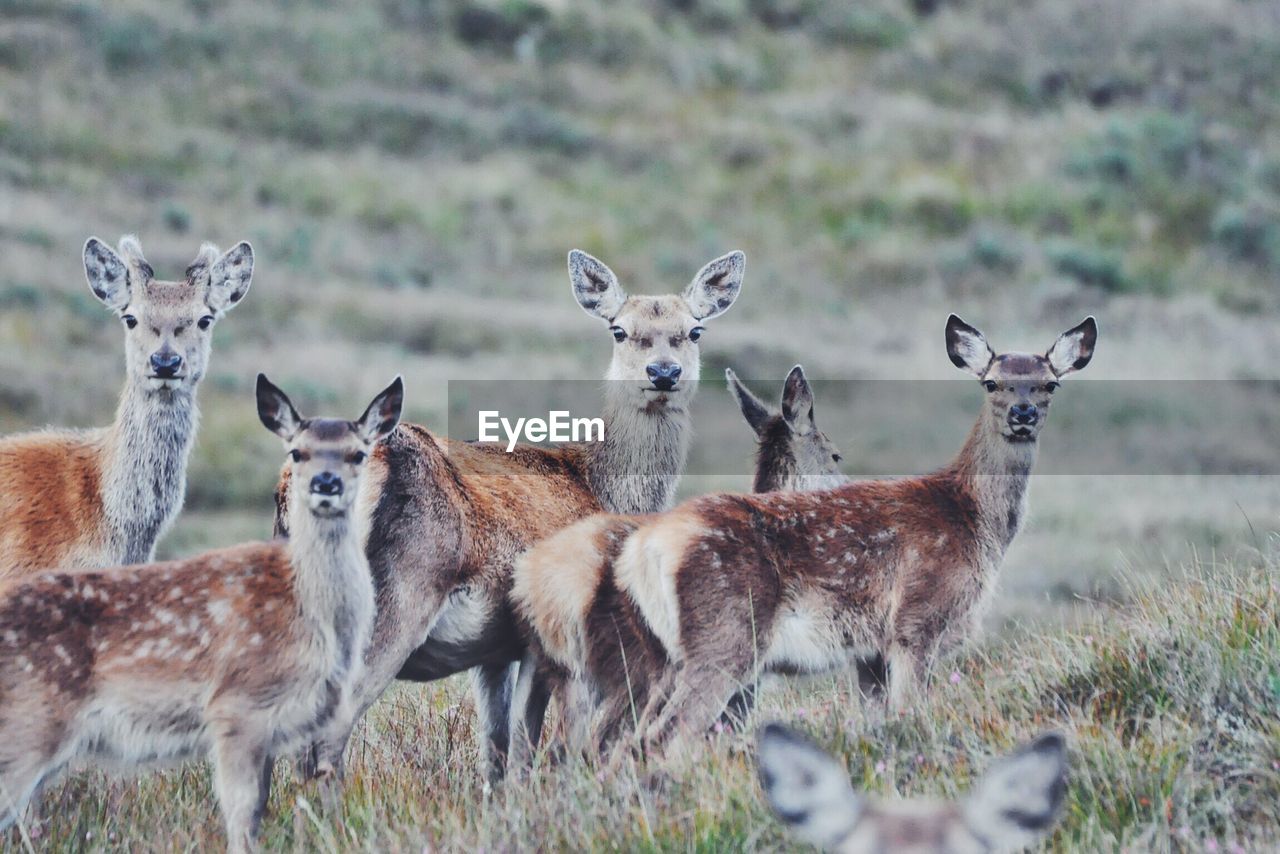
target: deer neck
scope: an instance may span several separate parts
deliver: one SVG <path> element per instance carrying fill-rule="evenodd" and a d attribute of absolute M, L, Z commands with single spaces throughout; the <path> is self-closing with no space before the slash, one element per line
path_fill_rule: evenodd
<path fill-rule="evenodd" d="M 291 502 L 289 551 L 293 572 L 293 586 L 302 632 L 311 637 L 322 658 L 332 664 L 332 673 L 341 679 L 355 672 L 362 660 L 371 631 L 375 607 L 370 568 L 361 543 L 360 525 L 351 511 L 340 516 L 318 517 L 305 507 L 305 494 Z"/>
<path fill-rule="evenodd" d="M 130 382 L 122 394 L 114 424 L 108 434 L 103 476 L 102 495 L 112 549 L 123 564 L 143 563 L 152 559 L 156 543 L 180 510 L 184 499 L 187 466 L 198 423 L 199 415 L 193 390 L 152 390 Z"/>
<path fill-rule="evenodd" d="M 637 408 L 633 403 L 616 400 L 610 395 L 606 399 L 603 415 L 605 425 L 603 441 L 591 446 L 588 469 L 591 488 L 605 510 L 615 513 L 633 514 L 659 512 L 670 508 L 673 504 L 680 477 L 685 467 L 691 438 L 691 418 L 687 407 L 654 406 L 644 409 Z"/>
<path fill-rule="evenodd" d="M 990 415 L 984 412 L 950 468 L 962 482 L 977 504 L 980 532 L 992 551 L 995 559 L 1001 558 L 1025 520 L 1029 479 L 1037 457 L 1037 442 L 1011 442 L 990 425 Z"/>

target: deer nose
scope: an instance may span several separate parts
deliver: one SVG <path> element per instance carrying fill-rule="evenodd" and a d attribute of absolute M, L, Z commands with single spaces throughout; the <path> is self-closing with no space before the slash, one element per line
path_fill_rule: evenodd
<path fill-rule="evenodd" d="M 1011 407 L 1010 412 L 1010 417 L 1013 423 L 1020 424 L 1031 425 L 1036 423 L 1038 416 L 1038 411 L 1036 405 L 1029 403 L 1018 403 Z"/>
<path fill-rule="evenodd" d="M 325 496 L 336 496 L 341 494 L 343 490 L 342 478 L 333 472 L 325 471 L 314 476 L 311 480 L 310 489 L 312 493 Z"/>
<path fill-rule="evenodd" d="M 647 376 L 655 387 L 661 390 L 669 390 L 675 387 L 682 373 L 682 368 L 677 364 L 669 362 L 650 363 L 646 369 Z"/>
<path fill-rule="evenodd" d="M 151 355 L 150 362 L 154 375 L 160 378 L 175 378 L 182 363 L 182 357 L 176 353 L 161 351 Z"/>

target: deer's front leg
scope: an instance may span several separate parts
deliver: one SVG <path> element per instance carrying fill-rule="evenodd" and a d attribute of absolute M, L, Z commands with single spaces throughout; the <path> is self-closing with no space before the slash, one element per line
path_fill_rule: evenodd
<path fill-rule="evenodd" d="M 481 754 L 489 782 L 497 782 L 505 774 L 510 734 L 510 714 L 514 663 L 477 666 L 471 671 L 479 733 L 481 740 Z"/>

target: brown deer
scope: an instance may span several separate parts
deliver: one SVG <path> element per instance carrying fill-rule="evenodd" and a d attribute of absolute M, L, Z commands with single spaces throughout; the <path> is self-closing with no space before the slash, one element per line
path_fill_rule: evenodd
<path fill-rule="evenodd" d="M 301 418 L 283 393 L 259 374 L 257 392 L 260 420 L 286 442 L 291 490 L 287 510 L 293 535 L 290 541 L 240 545 L 173 562 L 110 569 L 46 572 L 10 583 L 0 597 L 0 830 L 13 823 L 34 791 L 69 765 L 108 764 L 129 768 L 208 755 L 214 765 L 214 782 L 232 851 L 251 849 L 267 798 L 273 756 L 300 745 L 348 704 L 351 685 L 360 671 L 374 613 L 374 592 L 363 547 L 372 495 L 365 471 L 369 455 L 398 422 L 404 392 L 398 377 L 356 421 Z"/>
<path fill-rule="evenodd" d="M 727 311 L 739 293 L 745 268 L 744 254 L 735 251 L 705 265 L 680 296 L 627 296 L 610 269 L 584 252 L 569 253 L 569 274 L 575 298 L 584 310 L 606 322 L 614 342 L 604 409 L 604 441 L 547 448 L 519 446 L 510 454 L 499 446 L 467 443 L 436 436 L 418 425 L 405 424 L 382 443 L 370 462 L 372 480 L 378 485 L 367 549 L 377 595 L 377 612 L 365 672 L 355 692 L 354 718 L 336 717 L 309 753 L 307 772 L 320 777 L 341 772 L 344 748 L 355 722 L 395 678 L 425 682 L 472 670 L 485 763 L 492 778 L 502 774 L 508 745 L 511 674 L 523 651 L 522 637 L 507 602 L 513 560 L 531 544 L 595 511 L 648 512 L 669 508 L 685 461 L 691 429 L 689 407 L 700 372 L 699 342 L 705 322 Z M 288 520 L 281 511 L 276 519 L 276 533 L 288 536 Z M 281 507 L 289 484 L 282 482 L 277 501 Z"/>
<path fill-rule="evenodd" d="M 842 765 L 806 737 L 778 724 L 770 724 L 761 731 L 756 756 L 762 785 L 771 808 L 802 839 L 822 849 L 843 854 L 869 854 L 892 851 L 902 854 L 981 854 L 1022 850 L 1047 834 L 1057 822 L 1065 799 L 1067 763 L 1064 738 L 1057 733 L 1046 733 L 993 764 L 963 799 L 953 802 L 918 799 L 896 802 L 870 800 L 856 794 Z"/>
<path fill-rule="evenodd" d="M 935 656 L 966 638 L 979 622 L 1005 552 L 1024 519 L 1026 488 L 1036 455 L 1037 439 L 1061 377 L 1085 367 L 1092 357 L 1098 331 L 1092 317 L 1060 336 L 1046 354 L 994 353 L 980 332 L 952 315 L 946 326 L 946 347 L 953 363 L 977 377 L 986 395 L 984 406 L 959 455 L 934 474 L 897 480 L 856 482 L 819 492 L 703 496 L 639 523 L 623 542 L 608 544 L 619 597 L 658 641 L 672 667 L 640 671 L 649 660 L 627 664 L 630 681 L 665 685 L 642 719 L 643 743 L 659 750 L 671 734 L 706 731 L 720 715 L 730 697 L 765 673 L 815 673 L 880 656 L 888 664 L 888 705 L 902 710 Z M 561 543 L 563 551 L 590 554 L 599 522 L 583 521 L 577 543 Z"/>
<path fill-rule="evenodd" d="M 512 603 L 524 626 L 527 648 L 512 702 L 513 767 L 528 767 L 549 699 L 555 696 L 566 731 L 563 740 L 579 750 L 588 750 L 588 734 L 593 733 L 597 747 L 604 750 L 651 699 L 647 681 L 629 676 L 661 671 L 669 665 L 663 646 L 648 630 L 632 602 L 620 594 L 612 575 L 612 563 L 625 539 L 647 519 L 643 516 L 598 514 L 548 537 L 520 557 L 513 573 Z M 816 424 L 813 394 L 801 366 L 795 366 L 784 382 L 780 409 L 773 409 L 756 397 L 729 369 L 725 370 L 729 388 L 757 439 L 754 487 L 756 492 L 830 487 L 847 481 L 839 470 L 840 452 Z M 732 720 L 739 719 L 754 700 L 749 688 L 731 702 Z"/>
<path fill-rule="evenodd" d="M 0 581 L 50 567 L 91 567 L 151 561 L 156 543 L 179 513 L 184 499 L 187 463 L 198 423 L 196 391 L 208 365 L 213 327 L 249 290 L 253 266 L 253 249 L 243 241 L 224 255 L 206 242 L 181 281 L 158 281 L 136 238 L 128 235 L 120 240 L 118 254 L 93 237 L 84 246 L 84 263 L 90 289 L 123 323 L 126 348 L 126 381 L 113 426 L 89 431 L 45 431 L 0 438 Z"/>

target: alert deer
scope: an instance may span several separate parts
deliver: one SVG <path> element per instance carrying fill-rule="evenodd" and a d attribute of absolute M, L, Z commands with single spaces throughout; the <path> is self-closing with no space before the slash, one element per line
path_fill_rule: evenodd
<path fill-rule="evenodd" d="M 206 242 L 181 281 L 159 281 L 143 256 L 137 239 L 129 235 L 120 240 L 118 254 L 93 237 L 84 246 L 84 266 L 92 293 L 121 319 L 125 338 L 126 380 L 113 426 L 89 431 L 46 431 L 0 438 L 0 581 L 50 567 L 91 567 L 151 561 L 156 543 L 180 511 L 185 491 L 187 464 L 198 422 L 196 391 L 208 365 L 213 327 L 249 290 L 253 266 L 253 249 L 243 241 L 224 255 Z"/>
<path fill-rule="evenodd" d="M 954 364 L 978 378 L 987 398 L 965 444 L 951 463 L 933 474 L 897 480 L 862 481 L 819 492 L 703 496 L 643 522 L 623 542 L 612 544 L 614 582 L 673 663 L 667 674 L 645 674 L 649 683 L 669 677 L 675 687 L 642 720 L 643 743 L 660 751 L 673 734 L 705 731 L 720 715 L 730 697 L 764 673 L 795 674 L 822 672 L 880 655 L 888 665 L 888 703 L 892 709 L 904 709 L 935 656 L 964 640 L 978 625 L 1004 555 L 1025 517 L 1026 489 L 1053 394 L 1064 376 L 1085 367 L 1092 357 L 1098 331 L 1092 317 L 1060 336 L 1046 354 L 993 353 L 982 334 L 953 315 L 946 325 L 946 351 Z M 589 522 L 583 522 L 580 549 L 590 548 Z"/>
<path fill-rule="evenodd" d="M 856 794 L 842 765 L 807 738 L 778 724 L 770 724 L 761 731 L 757 753 L 761 783 L 771 807 L 796 835 L 817 847 L 841 854 L 870 854 L 890 851 L 905 854 L 977 854 L 1018 851 L 1038 841 L 1052 829 L 1060 816 L 1066 792 L 1066 756 L 1064 738 L 1056 733 L 1046 733 L 990 766 L 967 796 L 955 802 L 922 800 L 885 802 Z"/>
<path fill-rule="evenodd" d="M 34 790 L 68 766 L 108 764 L 129 768 L 208 755 L 214 765 L 214 786 L 222 809 L 231 851 L 251 849 L 267 798 L 273 756 L 300 745 L 347 704 L 351 685 L 359 672 L 374 613 L 373 587 L 363 549 L 370 495 L 365 473 L 367 457 L 398 422 L 403 393 L 398 377 L 356 421 L 301 418 L 283 393 L 259 374 L 257 393 L 260 420 L 284 440 L 289 455 L 291 541 L 238 545 L 180 561 L 110 569 L 41 573 L 9 584 L 0 599 L 0 830 L 14 822 Z"/>
<path fill-rule="evenodd" d="M 597 748 L 605 749 L 651 699 L 648 675 L 662 672 L 670 665 L 665 652 L 630 600 L 620 593 L 613 576 L 613 563 L 628 536 L 646 521 L 645 516 L 598 514 L 550 536 L 527 551 L 516 561 L 511 599 L 524 628 L 527 645 L 512 703 L 513 766 L 520 769 L 529 765 L 549 700 L 555 696 L 566 729 L 565 740 L 577 750 L 589 752 L 588 735 L 594 736 Z M 729 389 L 757 439 L 754 485 L 755 492 L 830 487 L 847 481 L 839 470 L 840 452 L 816 424 L 813 394 L 801 366 L 795 366 L 784 383 L 780 408 L 774 409 L 755 396 L 730 369 L 725 371 Z M 746 691 L 732 703 L 737 718 L 754 699 Z"/>
<path fill-rule="evenodd" d="M 568 264 L 573 293 L 583 310 L 607 323 L 614 345 L 607 378 L 604 441 L 548 448 L 518 446 L 512 454 L 498 446 L 467 443 L 440 437 L 417 425 L 405 424 L 382 443 L 370 461 L 370 478 L 376 485 L 367 551 L 377 592 L 377 613 L 364 673 L 355 692 L 354 718 L 336 718 L 310 751 L 306 770 L 315 777 L 341 773 L 344 748 L 356 720 L 395 679 L 429 681 L 472 670 L 485 763 L 491 778 L 503 773 L 508 743 L 511 673 L 523 652 L 522 638 L 507 601 L 513 560 L 530 545 L 565 526 L 602 509 L 633 514 L 669 508 L 685 462 L 691 430 L 689 407 L 700 373 L 699 343 L 704 323 L 726 312 L 739 293 L 745 268 L 744 254 L 736 251 L 706 264 L 679 296 L 627 296 L 611 269 L 585 253 L 573 251 Z M 287 517 L 277 513 L 276 533 L 289 534 Z M 278 506 L 288 491 L 278 490 Z"/>

